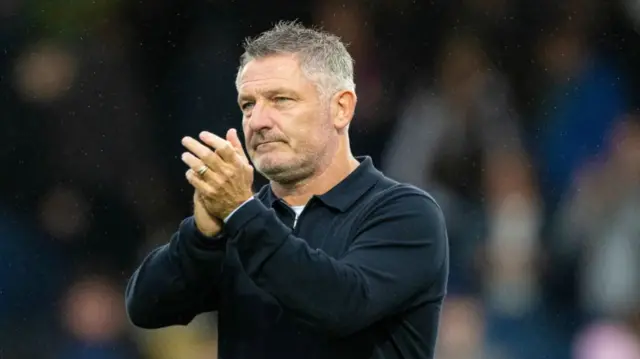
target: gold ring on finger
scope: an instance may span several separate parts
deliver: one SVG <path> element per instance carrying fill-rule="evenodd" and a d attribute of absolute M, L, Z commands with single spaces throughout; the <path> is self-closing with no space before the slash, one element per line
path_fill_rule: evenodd
<path fill-rule="evenodd" d="M 202 176 L 210 169 L 205 165 L 201 166 L 197 171 L 197 172 L 199 176 Z"/>

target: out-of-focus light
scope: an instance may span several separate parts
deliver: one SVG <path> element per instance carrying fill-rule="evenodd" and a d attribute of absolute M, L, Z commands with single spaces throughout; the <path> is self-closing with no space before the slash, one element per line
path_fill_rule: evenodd
<path fill-rule="evenodd" d="M 14 73 L 16 90 L 26 101 L 43 102 L 50 102 L 59 98 L 69 90 L 73 84 L 77 74 L 78 61 L 73 54 L 60 46 L 50 43 L 43 42 L 27 48 L 17 60 Z"/>
<path fill-rule="evenodd" d="M 578 336 L 574 345 L 574 353 L 573 357 L 576 359 L 636 359 L 640 357 L 640 343 L 636 337 L 623 326 L 616 323 L 612 323 L 598 322 L 588 327 L 582 332 Z"/>
<path fill-rule="evenodd" d="M 124 306 L 121 299 L 121 294 L 109 283 L 100 279 L 89 279 L 77 283 L 72 286 L 67 294 L 63 311 L 63 318 L 68 330 L 77 338 L 86 343 L 94 343 L 107 342 L 117 337 L 125 326 Z"/>
<path fill-rule="evenodd" d="M 79 191 L 69 188 L 56 187 L 44 198 L 40 205 L 40 221 L 43 227 L 50 235 L 59 240 L 66 240 L 76 238 L 82 234 L 88 229 L 89 223 L 89 205 L 84 197 Z"/>

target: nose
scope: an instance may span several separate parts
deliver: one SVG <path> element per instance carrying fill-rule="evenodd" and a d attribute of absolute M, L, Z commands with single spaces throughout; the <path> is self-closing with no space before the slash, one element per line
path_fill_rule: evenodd
<path fill-rule="evenodd" d="M 269 107 L 263 103 L 259 102 L 254 105 L 254 106 L 251 112 L 251 116 L 247 119 L 248 125 L 252 132 L 259 132 L 263 130 L 273 128 L 273 123 L 272 112 Z"/>

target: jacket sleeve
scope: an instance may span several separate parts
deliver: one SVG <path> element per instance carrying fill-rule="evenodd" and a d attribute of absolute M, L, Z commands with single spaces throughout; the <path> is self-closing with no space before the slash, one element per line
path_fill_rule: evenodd
<path fill-rule="evenodd" d="M 218 301 L 217 284 L 221 275 L 226 240 L 223 234 L 213 238 L 204 237 L 197 229 L 193 217 L 189 217 L 181 223 L 179 229 L 172 237 L 169 243 L 154 250 L 146 257 L 130 279 L 125 292 L 126 308 L 129 319 L 136 326 L 149 329 L 177 325 L 187 325 L 197 314 L 217 310 Z"/>
<path fill-rule="evenodd" d="M 229 246 L 236 246 L 246 271 L 258 285 L 278 299 L 282 305 L 310 325 L 331 335 L 346 336 L 358 331 L 389 315 L 405 310 L 416 296 L 427 293 L 431 300 L 441 299 L 445 294 L 448 271 L 448 242 L 443 215 L 438 205 L 426 194 L 413 187 L 397 186 L 384 196 L 361 224 L 346 254 L 340 258 L 333 258 L 320 250 L 311 248 L 303 238 L 299 238 L 259 201 L 252 201 L 244 205 L 227 223 L 227 232 L 230 239 Z"/>

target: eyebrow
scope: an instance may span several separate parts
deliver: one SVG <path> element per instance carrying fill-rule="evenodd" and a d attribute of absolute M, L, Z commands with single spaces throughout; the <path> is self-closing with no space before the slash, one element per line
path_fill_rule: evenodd
<path fill-rule="evenodd" d="M 268 97 L 272 97 L 279 94 L 290 96 L 294 96 L 294 95 L 293 91 L 283 88 L 279 87 L 281 88 L 276 88 L 264 91 L 257 91 L 263 96 Z M 246 94 L 242 94 L 238 96 L 238 103 L 241 103 L 247 101 L 253 100 L 256 96 Z"/>

